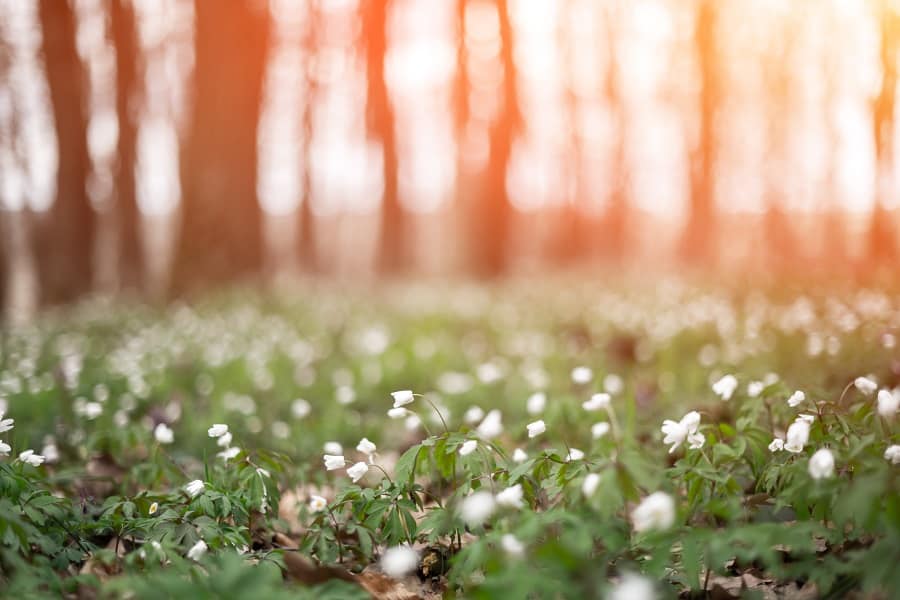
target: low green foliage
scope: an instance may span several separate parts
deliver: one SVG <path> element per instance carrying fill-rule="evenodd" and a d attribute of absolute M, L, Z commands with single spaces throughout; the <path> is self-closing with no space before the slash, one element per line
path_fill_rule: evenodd
<path fill-rule="evenodd" d="M 299 582 L 283 558 L 290 551 L 355 574 L 380 565 L 396 576 L 384 553 L 399 546 L 446 556 L 447 566 L 426 577 L 450 597 L 603 597 L 621 590 L 636 573 L 661 597 L 698 597 L 747 573 L 770 587 L 744 591 L 761 594 L 806 585 L 835 598 L 853 591 L 876 594 L 900 588 L 900 506 L 896 374 L 900 312 L 890 296 L 875 291 L 800 297 L 754 295 L 744 299 L 674 284 L 655 291 L 581 288 L 563 292 L 473 288 L 438 294 L 414 287 L 367 299 L 320 290 L 301 302 L 280 296 L 227 299 L 157 311 L 87 305 L 2 334 L 0 440 L 11 447 L 0 463 L 0 587 L 11 597 L 54 597 L 91 591 L 104 597 L 366 597 L 361 587 L 340 579 Z M 388 419 L 392 392 L 407 388 L 425 395 L 402 395 Z M 322 465 L 322 454 L 335 454 L 328 471 Z"/>

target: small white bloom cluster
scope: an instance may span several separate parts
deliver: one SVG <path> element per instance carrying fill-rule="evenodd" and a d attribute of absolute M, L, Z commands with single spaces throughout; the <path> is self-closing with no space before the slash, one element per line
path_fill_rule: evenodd
<path fill-rule="evenodd" d="M 731 399 L 738 386 L 738 381 L 734 375 L 727 374 L 714 383 L 713 383 L 712 388 L 713 392 L 723 400 L 727 401 Z"/>
<path fill-rule="evenodd" d="M 209 437 L 217 440 L 217 445 L 225 450 L 217 453 L 217 457 L 221 458 L 226 462 L 234 458 L 240 453 L 241 449 L 235 446 L 231 446 L 232 438 L 228 425 L 224 424 L 214 424 L 208 430 Z"/>
<path fill-rule="evenodd" d="M 701 418 L 700 414 L 696 411 L 691 411 L 684 416 L 680 421 L 665 420 L 662 425 L 661 430 L 665 436 L 663 440 L 663 444 L 671 444 L 669 451 L 670 455 L 672 453 L 686 441 L 691 449 L 701 449 L 705 442 L 705 437 L 698 430 Z"/>
<path fill-rule="evenodd" d="M 5 433 L 12 430 L 14 427 L 14 419 L 4 418 L 5 415 L 0 410 L 0 433 Z M 0 456 L 8 456 L 12 449 L 11 446 L 0 440 Z"/>

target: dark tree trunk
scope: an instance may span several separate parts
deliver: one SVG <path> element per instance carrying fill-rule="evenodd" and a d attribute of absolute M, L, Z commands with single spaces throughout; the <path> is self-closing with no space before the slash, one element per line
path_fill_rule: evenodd
<path fill-rule="evenodd" d="M 271 21 L 265 4 L 254 0 L 230 0 L 226 2 L 195 0 L 195 60 L 194 85 L 189 132 L 184 144 L 181 178 L 182 182 L 182 228 L 177 251 L 174 278 L 176 289 L 181 291 L 207 284 L 223 283 L 260 274 L 262 261 L 262 227 L 261 210 L 257 197 L 257 133 Z"/>
<path fill-rule="evenodd" d="M 873 118 L 876 165 L 876 189 L 875 205 L 872 213 L 868 237 L 868 254 L 871 261 L 877 263 L 891 260 L 895 256 L 896 248 L 893 238 L 895 229 L 889 220 L 886 204 L 888 200 L 887 195 L 896 189 L 893 176 L 894 164 L 894 117 L 896 101 L 898 36 L 900 32 L 900 19 L 886 0 L 882 0 L 879 20 L 881 28 L 880 57 L 882 70 L 881 87 L 873 106 Z"/>
<path fill-rule="evenodd" d="M 42 30 L 42 52 L 44 58 L 58 148 L 58 164 L 55 202 L 43 217 L 40 229 L 35 237 L 43 302 L 53 304 L 74 300 L 91 288 L 93 271 L 92 264 L 96 216 L 90 204 L 86 189 L 86 181 L 90 168 L 90 160 L 87 147 L 85 106 L 86 90 L 86 78 L 76 46 L 76 19 L 71 4 L 64 0 L 38 2 L 39 18 Z"/>
<path fill-rule="evenodd" d="M 119 125 L 119 134 L 115 177 L 117 201 L 115 207 L 118 226 L 118 262 L 119 284 L 122 289 L 138 292 L 143 288 L 144 268 L 140 232 L 140 215 L 136 200 L 135 175 L 137 127 L 140 99 L 139 59 L 135 15 L 131 3 L 124 0 L 110 0 L 111 25 L 116 57 L 116 107 Z"/>
<path fill-rule="evenodd" d="M 694 27 L 694 49 L 697 59 L 699 75 L 699 123 L 697 140 L 690 157 L 690 192 L 688 221 L 683 234 L 681 246 L 682 257 L 691 262 L 708 263 L 713 259 L 716 249 L 716 214 L 714 184 L 715 178 L 715 150 L 716 142 L 715 121 L 719 98 L 716 0 L 699 0 Z"/>
<path fill-rule="evenodd" d="M 515 136 L 519 128 L 520 122 L 514 54 L 514 41 L 507 0 L 496 0 L 500 33 L 500 61 L 503 73 L 502 86 L 502 99 L 499 112 L 491 126 L 489 134 L 490 154 L 484 180 L 484 187 L 474 222 L 475 237 L 472 243 L 476 253 L 475 272 L 485 277 L 497 277 L 507 270 L 509 260 L 508 245 L 512 213 L 506 185 L 507 169 Z"/>
<path fill-rule="evenodd" d="M 367 128 L 370 137 L 379 141 L 382 146 L 383 168 L 383 194 L 378 263 L 379 272 L 386 275 L 395 274 L 407 268 L 406 223 L 404 211 L 400 203 L 398 184 L 398 157 L 395 133 L 395 119 L 385 76 L 384 67 L 387 50 L 387 35 L 388 15 L 392 3 L 388 0 L 368 0 L 363 3 L 363 31 L 367 73 Z"/>

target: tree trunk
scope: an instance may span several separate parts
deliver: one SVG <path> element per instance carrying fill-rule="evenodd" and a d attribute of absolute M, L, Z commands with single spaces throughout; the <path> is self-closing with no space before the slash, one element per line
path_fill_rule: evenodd
<path fill-rule="evenodd" d="M 140 215 L 136 200 L 135 175 L 137 127 L 140 97 L 139 56 L 135 16 L 131 3 L 124 0 L 112 0 L 110 5 L 111 21 L 116 58 L 116 108 L 118 117 L 119 131 L 115 177 L 117 201 L 115 207 L 117 225 L 119 287 L 124 290 L 138 292 L 142 290 L 144 270 L 140 232 Z"/>
<path fill-rule="evenodd" d="M 500 60 L 503 74 L 502 85 L 502 99 L 498 114 L 491 126 L 489 134 L 490 153 L 484 180 L 483 194 L 476 210 L 477 216 L 473 224 L 475 233 L 473 244 L 476 253 L 475 272 L 485 277 L 496 277 L 505 273 L 509 262 L 508 245 L 512 213 L 506 185 L 507 170 L 515 135 L 519 129 L 520 121 L 514 53 L 514 41 L 507 0 L 496 0 L 500 33 Z"/>
<path fill-rule="evenodd" d="M 880 55 L 882 71 L 881 86 L 880 91 L 873 105 L 873 118 L 876 165 L 875 205 L 872 212 L 868 238 L 868 254 L 871 261 L 877 263 L 891 260 L 894 256 L 896 248 L 893 238 L 895 229 L 889 221 L 886 206 L 889 194 L 894 193 L 895 185 L 893 174 L 894 164 L 893 144 L 894 140 L 894 116 L 896 103 L 898 31 L 900 27 L 900 19 L 886 0 L 882 0 L 879 20 L 881 28 Z"/>
<path fill-rule="evenodd" d="M 616 45 L 615 29 L 613 9 L 606 11 L 608 63 L 605 84 L 605 95 L 615 122 L 615 136 L 612 150 L 610 175 L 612 179 L 608 204 L 604 217 L 604 257 L 615 263 L 620 263 L 626 256 L 629 239 L 629 205 L 626 148 L 626 104 L 621 85 L 621 73 Z"/>
<path fill-rule="evenodd" d="M 388 44 L 387 35 L 388 15 L 392 3 L 388 0 L 367 0 L 363 5 L 363 34 L 365 43 L 367 75 L 367 127 L 370 138 L 378 140 L 382 147 L 383 194 L 380 239 L 378 250 L 378 271 L 384 275 L 396 274 L 407 267 L 406 222 L 404 211 L 400 203 L 398 184 L 398 157 L 395 132 L 395 118 L 385 77 L 384 66 Z"/>
<path fill-rule="evenodd" d="M 715 147 L 716 143 L 715 120 L 719 98 L 716 30 L 717 30 L 716 0 L 699 0 L 695 19 L 694 44 L 699 73 L 699 119 L 698 138 L 690 159 L 690 194 L 688 222 L 683 233 L 681 248 L 682 256 L 689 261 L 699 263 L 709 263 L 714 257 L 716 246 L 716 213 L 714 188 L 715 174 Z"/>
<path fill-rule="evenodd" d="M 174 285 L 179 292 L 207 284 L 220 284 L 260 274 L 262 263 L 262 227 L 261 210 L 257 197 L 257 134 L 271 21 L 265 4 L 254 0 L 230 0 L 226 2 L 195 0 L 195 65 L 193 98 L 189 131 L 184 144 L 181 178 L 182 182 L 182 226 L 176 258 Z"/>
<path fill-rule="evenodd" d="M 308 3 L 307 8 L 307 22 L 304 37 L 304 57 L 306 61 L 306 96 L 304 103 L 302 119 L 303 139 L 302 165 L 300 165 L 303 178 L 302 183 L 302 200 L 297 212 L 299 221 L 297 243 L 301 270 L 307 273 L 317 273 L 318 267 L 314 221 L 314 215 L 311 207 L 312 191 L 312 163 L 310 154 L 314 130 L 313 123 L 313 109 L 315 104 L 317 86 L 316 79 L 309 65 L 317 49 L 318 39 L 319 14 L 315 3 Z"/>
<path fill-rule="evenodd" d="M 72 301 L 89 290 L 92 282 L 92 264 L 96 217 L 86 192 L 86 181 L 90 167 L 86 136 L 85 87 L 86 77 L 76 47 L 76 18 L 70 3 L 64 0 L 49 2 L 38 2 L 39 18 L 42 30 L 42 48 L 58 147 L 58 163 L 55 201 L 43 218 L 35 238 L 43 301 L 50 304 Z"/>

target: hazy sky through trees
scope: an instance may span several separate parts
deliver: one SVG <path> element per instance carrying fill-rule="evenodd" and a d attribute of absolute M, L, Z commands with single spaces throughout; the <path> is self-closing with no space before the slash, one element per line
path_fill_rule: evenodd
<path fill-rule="evenodd" d="M 600 210 L 609 196 L 609 168 L 615 125 L 603 91 L 609 51 L 605 36 L 609 8 L 617 4 L 613 26 L 625 105 L 626 159 L 632 203 L 657 214 L 680 216 L 688 194 L 686 137 L 692 135 L 697 77 L 690 53 L 692 10 L 685 3 L 668 0 L 510 0 L 519 101 L 525 124 L 512 149 L 506 183 L 514 206 L 525 210 L 571 201 L 577 175 L 585 192 L 581 201 Z M 871 4 L 862 0 L 731 0 L 720 2 L 723 103 L 718 118 L 717 200 L 721 210 L 764 210 L 768 183 L 760 174 L 768 153 L 767 122 L 774 110 L 785 129 L 781 186 L 787 208 L 805 210 L 825 208 L 824 196 L 833 195 L 839 206 L 856 211 L 869 211 L 873 200 L 874 163 L 870 103 L 879 86 L 878 31 Z M 360 42 L 359 8 L 355 0 L 317 1 L 317 51 L 305 57 L 302 43 L 310 25 L 309 1 L 273 0 L 268 4 L 275 23 L 265 81 L 265 96 L 258 134 L 258 195 L 266 212 L 289 214 L 303 198 L 303 112 L 310 101 L 314 133 L 310 143 L 312 208 L 318 214 L 377 211 L 382 187 L 381 147 L 365 133 L 365 59 Z M 385 71 L 396 116 L 400 200 L 413 211 L 432 211 L 453 202 L 458 167 L 476 170 L 487 160 L 488 129 L 497 101 L 499 41 L 495 3 L 471 1 L 465 16 L 470 121 L 462 135 L 455 134 L 452 96 L 457 67 L 457 5 L 451 0 L 397 0 L 390 11 Z M 137 199 L 144 213 L 166 213 L 179 203 L 179 149 L 189 92 L 186 83 L 193 67 L 193 7 L 189 0 L 138 0 L 134 3 L 146 77 L 137 137 Z M 46 209 L 54 195 L 57 149 L 42 63 L 36 5 L 32 0 L 0 1 L 2 38 L 8 47 L 7 84 L 0 91 L 2 205 Z M 118 129 L 115 108 L 115 56 L 100 0 L 76 0 L 77 47 L 88 74 L 88 149 L 92 160 L 87 192 L 97 208 L 109 200 Z M 764 69 L 786 68 L 787 91 L 781 105 L 772 105 Z M 790 50 L 779 55 L 774 39 L 788 35 Z M 576 160 L 571 153 L 572 126 L 582 154 Z M 307 94 L 307 68 L 316 84 L 316 95 Z"/>

